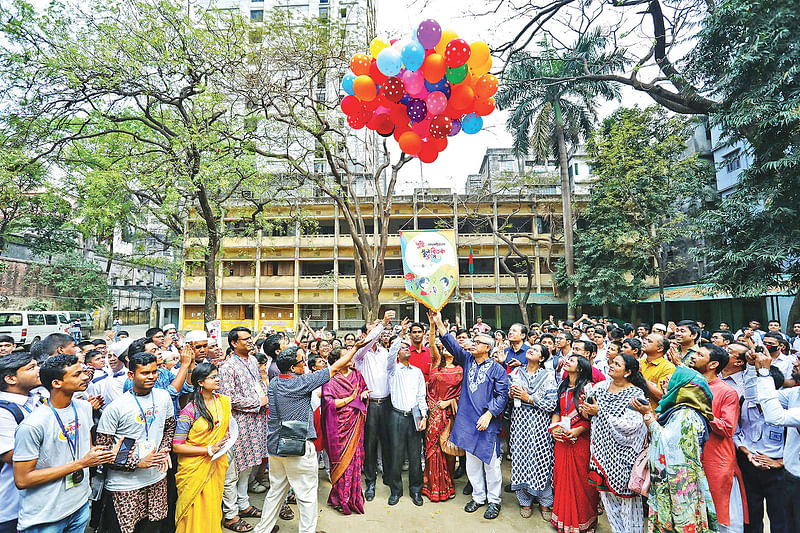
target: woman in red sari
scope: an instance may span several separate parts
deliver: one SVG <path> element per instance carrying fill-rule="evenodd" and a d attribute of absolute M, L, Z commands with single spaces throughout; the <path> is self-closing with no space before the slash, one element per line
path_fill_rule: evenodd
<path fill-rule="evenodd" d="M 461 390 L 463 371 L 462 367 L 453 364 L 453 357 L 449 352 L 439 349 L 436 344 L 436 325 L 431 320 L 429 332 L 429 344 L 431 356 L 431 365 L 427 388 L 428 419 L 426 431 L 424 485 L 421 493 L 434 502 L 445 501 L 455 496 L 453 477 L 456 456 L 444 452 L 443 445 L 448 442 L 456 411 Z M 447 450 L 452 453 L 459 450 L 450 443 Z M 442 362 L 442 352 L 445 358 Z"/>
<path fill-rule="evenodd" d="M 556 441 L 554 447 L 554 458 L 555 462 L 553 474 L 554 494 L 551 522 L 560 533 L 574 533 L 593 532 L 597 521 L 598 492 L 595 487 L 588 482 L 590 455 L 590 422 L 579 414 L 578 408 L 585 399 L 585 393 L 591 388 L 592 367 L 588 359 L 572 354 L 563 365 L 568 377 L 564 379 L 559 387 L 557 412 L 552 415 L 552 422 L 558 426 L 551 426 L 551 431 Z"/>
<path fill-rule="evenodd" d="M 346 515 L 364 513 L 364 499 L 361 487 L 361 477 L 364 458 L 363 439 L 368 397 L 366 384 L 361 374 L 353 367 L 352 363 L 338 373 L 322 387 L 321 420 L 324 431 L 326 449 L 330 461 L 332 489 L 328 499 L 329 504 Z M 333 349 L 328 362 L 334 363 L 340 356 L 340 349 Z"/>

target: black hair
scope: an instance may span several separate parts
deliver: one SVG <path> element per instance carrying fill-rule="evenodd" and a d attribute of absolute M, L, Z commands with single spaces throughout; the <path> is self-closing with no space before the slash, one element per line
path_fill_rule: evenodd
<path fill-rule="evenodd" d="M 778 332 L 771 332 L 771 331 L 765 333 L 762 338 L 773 338 L 778 340 L 779 341 L 784 340 L 784 337 Z"/>
<path fill-rule="evenodd" d="M 0 335 L 0 343 L 7 343 L 16 344 L 15 340 L 11 336 L 7 335 Z"/>
<path fill-rule="evenodd" d="M 469 330 L 466 328 L 458 328 L 455 334 L 456 337 L 460 335 L 465 333 L 469 335 Z"/>
<path fill-rule="evenodd" d="M 418 327 L 419 327 L 424 333 L 426 329 L 424 325 L 420 322 L 414 322 L 410 325 L 409 329 L 409 333 L 413 328 Z"/>
<path fill-rule="evenodd" d="M 150 353 L 146 352 L 138 352 L 128 356 L 128 370 L 134 373 L 139 366 L 146 366 L 153 363 L 156 363 L 156 356 Z"/>
<path fill-rule="evenodd" d="M 43 355 L 48 356 L 54 355 L 59 348 L 63 348 L 74 342 L 74 338 L 69 335 L 64 333 L 52 333 L 40 341 L 43 345 L 41 348 Z"/>
<path fill-rule="evenodd" d="M 0 391 L 7 391 L 8 385 L 5 381 L 5 376 L 16 376 L 16 373 L 23 367 L 29 364 L 34 359 L 29 352 L 20 352 L 7 355 L 0 358 Z"/>
<path fill-rule="evenodd" d="M 622 339 L 625 335 L 624 331 L 618 327 L 614 327 L 609 331 L 609 335 L 612 339 L 617 340 Z"/>
<path fill-rule="evenodd" d="M 651 328 L 649 324 L 645 323 L 640 323 L 639 325 L 638 323 L 637 329 L 640 328 L 640 327 L 645 329 L 649 332 Z"/>
<path fill-rule="evenodd" d="M 499 329 L 492 332 L 492 336 L 493 336 L 499 333 L 504 340 L 505 338 L 506 340 L 507 336 L 504 330 Z"/>
<path fill-rule="evenodd" d="M 268 359 L 267 355 L 262 352 L 258 351 L 256 351 L 253 355 L 259 365 L 264 364 L 268 361 Z"/>
<path fill-rule="evenodd" d="M 516 326 L 519 326 L 522 334 L 523 336 L 527 336 L 528 332 L 528 328 L 523 324 L 519 323 L 513 323 L 509 328 Z"/>
<path fill-rule="evenodd" d="M 734 342 L 735 340 L 733 335 L 730 331 L 718 330 L 714 332 L 713 333 L 713 334 L 717 334 L 721 336 L 724 340 L 728 342 L 729 344 Z"/>
<path fill-rule="evenodd" d="M 563 326 L 567 326 L 572 327 L 574 326 L 574 321 L 570 320 L 567 320 L 563 322 Z"/>
<path fill-rule="evenodd" d="M 625 369 L 632 373 L 626 378 L 629 382 L 638 387 L 643 391 L 646 397 L 652 396 L 650 392 L 646 381 L 640 370 L 640 366 L 638 360 L 631 355 L 620 352 L 619 356 L 623 358 L 625 365 Z"/>
<path fill-rule="evenodd" d="M 255 346 L 260 350 L 264 343 L 266 339 L 262 338 L 255 340 Z"/>
<path fill-rule="evenodd" d="M 684 326 L 689 329 L 693 339 L 698 340 L 695 338 L 701 336 L 701 330 L 696 321 L 692 320 L 683 320 L 679 322 L 678 321 L 677 326 Z"/>
<path fill-rule="evenodd" d="M 577 361 L 578 369 L 573 396 L 579 397 L 586 384 L 591 382 L 592 376 L 592 366 L 588 359 L 577 355 L 578 354 L 574 354 L 569 357 L 574 357 Z M 558 398 L 568 390 L 570 385 L 570 380 L 566 377 L 559 385 L 557 397 Z M 558 405 L 561 402 L 557 402 L 555 411 L 557 414 L 559 410 Z M 576 400 L 576 408 L 580 407 L 577 402 L 580 400 Z"/>
<path fill-rule="evenodd" d="M 730 357 L 727 350 L 715 344 L 708 342 L 704 342 L 701 346 L 709 351 L 709 360 L 719 362 L 715 373 L 720 373 L 728 364 Z"/>
<path fill-rule="evenodd" d="M 229 346 L 233 346 L 239 339 L 239 332 L 244 331 L 248 333 L 252 334 L 251 330 L 245 327 L 239 326 L 240 327 L 235 327 L 228 332 L 228 338 Z"/>
<path fill-rule="evenodd" d="M 313 352 L 314 350 L 318 351 L 319 341 L 319 339 L 312 339 L 309 343 L 309 350 Z"/>
<path fill-rule="evenodd" d="M 785 377 L 781 370 L 775 366 L 770 366 L 769 372 L 771 377 L 772 377 L 775 385 L 775 389 L 778 390 L 784 386 Z"/>
<path fill-rule="evenodd" d="M 574 341 L 574 337 L 570 332 L 564 331 L 559 333 L 559 334 L 564 336 L 564 337 L 570 344 L 571 345 Z"/>
<path fill-rule="evenodd" d="M 265 354 L 270 357 L 274 359 L 281 350 L 280 345 L 280 337 L 277 335 L 269 335 L 264 341 L 262 347 Z"/>
<path fill-rule="evenodd" d="M 96 339 L 92 341 L 91 342 L 95 345 L 105 345 L 107 344 L 105 340 L 103 339 Z"/>
<path fill-rule="evenodd" d="M 614 345 L 618 348 L 618 352 L 621 353 L 622 347 L 622 342 L 618 340 L 613 340 L 609 343 L 609 347 L 610 345 Z"/>
<path fill-rule="evenodd" d="M 33 358 L 37 360 L 40 363 L 50 355 L 45 353 L 45 344 L 41 340 L 34 343 L 30 346 L 29 352 Z"/>
<path fill-rule="evenodd" d="M 128 331 L 126 330 L 120 330 L 119 334 L 117 335 L 121 337 L 122 336 L 130 337 L 130 335 Z"/>
<path fill-rule="evenodd" d="M 601 335 L 602 337 L 606 337 L 607 333 L 604 327 L 603 327 L 599 325 L 594 325 L 593 328 L 595 333 Z"/>
<path fill-rule="evenodd" d="M 327 360 L 329 365 L 333 365 L 341 356 L 341 348 L 336 348 L 332 349 L 329 355 Z"/>
<path fill-rule="evenodd" d="M 312 355 L 308 357 L 307 364 L 308 368 L 313 371 L 313 369 L 315 365 L 317 360 L 323 358 L 319 355 Z M 340 348 L 334 348 L 334 350 L 338 350 Z"/>
<path fill-rule="evenodd" d="M 352 336 L 354 341 L 355 339 L 355 334 L 351 332 L 347 333 L 346 333 L 343 338 L 345 340 L 349 337 L 347 336 Z"/>
<path fill-rule="evenodd" d="M 151 337 L 141 338 L 135 340 L 129 345 L 127 350 L 123 354 L 120 358 L 127 362 L 133 354 L 147 351 L 145 349 L 147 343 L 153 342 Z"/>
<path fill-rule="evenodd" d="M 190 377 L 191 383 L 194 389 L 192 393 L 192 401 L 194 405 L 196 413 L 207 422 L 209 431 L 214 428 L 214 419 L 205 402 L 202 392 L 202 388 L 199 383 L 204 380 L 213 372 L 217 370 L 217 366 L 208 362 L 204 362 L 195 366 Z"/>
<path fill-rule="evenodd" d="M 589 356 L 593 355 L 597 353 L 597 344 L 594 342 L 590 340 L 580 340 L 575 342 L 582 342 L 584 347 L 584 351 L 588 352 Z"/>
<path fill-rule="evenodd" d="M 295 346 L 290 346 L 280 351 L 277 356 L 276 363 L 280 372 L 283 373 L 290 371 L 291 367 L 297 365 L 297 354 L 299 347 Z"/>
<path fill-rule="evenodd" d="M 623 336 L 627 336 L 634 332 L 634 328 L 633 328 L 632 324 L 625 322 L 622 326 Z"/>
<path fill-rule="evenodd" d="M 368 327 L 367 327 L 366 323 L 358 328 L 361 333 L 366 334 L 367 334 Z"/>
<path fill-rule="evenodd" d="M 537 346 L 540 348 L 541 354 L 541 359 L 540 364 L 542 364 L 547 361 L 550 357 L 551 355 L 549 350 L 547 347 L 540 343 L 536 343 L 531 347 Z"/>
<path fill-rule="evenodd" d="M 76 345 L 82 350 L 87 346 L 92 345 L 90 346 L 94 347 L 94 343 L 88 340 L 84 340 L 86 341 L 82 341 Z"/>
<path fill-rule="evenodd" d="M 102 353 L 98 350 L 88 350 L 84 355 L 84 363 L 86 364 L 90 364 L 94 358 L 101 354 Z"/>
<path fill-rule="evenodd" d="M 637 352 L 637 355 L 641 355 L 642 351 L 642 344 L 639 339 L 634 337 L 635 338 L 627 338 L 622 341 L 623 346 L 626 342 L 633 350 Z"/>
<path fill-rule="evenodd" d="M 153 327 L 146 330 L 145 335 L 145 337 L 152 338 L 155 334 L 159 333 L 163 333 L 162 329 L 157 327 Z"/>
<path fill-rule="evenodd" d="M 543 339 L 548 338 L 552 340 L 555 344 L 555 337 L 553 334 L 549 333 L 544 333 L 539 337 L 539 341 L 540 343 Z"/>
<path fill-rule="evenodd" d="M 41 383 L 48 391 L 52 391 L 52 382 L 55 380 L 63 380 L 67 368 L 78 363 L 78 358 L 74 355 L 61 353 L 50 357 L 41 364 L 39 374 Z"/>
<path fill-rule="evenodd" d="M 780 325 L 780 321 L 775 319 L 772 319 L 768 321 L 768 324 L 773 323 L 778 323 L 776 324 Z"/>

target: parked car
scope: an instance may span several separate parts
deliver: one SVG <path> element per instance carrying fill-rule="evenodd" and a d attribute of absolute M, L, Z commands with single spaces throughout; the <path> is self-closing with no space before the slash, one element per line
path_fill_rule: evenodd
<path fill-rule="evenodd" d="M 81 324 L 82 338 L 85 340 L 91 337 L 93 330 L 93 319 L 90 313 L 83 311 L 61 311 L 60 315 L 62 318 L 62 323 L 66 329 L 65 333 L 69 333 L 68 329 L 72 322 L 77 319 L 81 319 Z"/>
<path fill-rule="evenodd" d="M 61 313 L 56 311 L 0 311 L 0 334 L 10 335 L 18 346 L 23 346 L 26 350 L 34 343 L 52 333 L 65 332 Z"/>

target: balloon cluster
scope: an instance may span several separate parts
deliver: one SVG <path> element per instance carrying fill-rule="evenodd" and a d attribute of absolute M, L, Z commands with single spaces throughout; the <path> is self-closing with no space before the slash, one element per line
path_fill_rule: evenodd
<path fill-rule="evenodd" d="M 370 43 L 369 54 L 355 53 L 350 62 L 350 71 L 343 77 L 342 87 L 346 95 L 341 103 L 341 109 L 346 114 L 348 125 L 355 129 L 368 128 L 385 137 L 394 136 L 403 151 L 427 163 L 432 163 L 447 146 L 448 139 L 462 131 L 467 134 L 475 134 L 483 128 L 483 117 L 495 111 L 494 95 L 498 88 L 497 78 L 489 73 L 492 63 L 488 44 L 478 41 L 470 44 L 449 30 L 442 31 L 441 26 L 433 19 L 422 21 L 410 40 L 402 41 L 377 38 Z"/>

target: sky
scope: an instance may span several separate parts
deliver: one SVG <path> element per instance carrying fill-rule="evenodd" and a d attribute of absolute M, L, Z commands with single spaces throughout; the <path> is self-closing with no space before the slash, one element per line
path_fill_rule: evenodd
<path fill-rule="evenodd" d="M 443 29 L 451 29 L 468 42 L 480 40 L 487 42 L 491 48 L 505 41 L 525 19 L 509 20 L 507 15 L 499 14 L 475 16 L 476 12 L 487 7 L 487 2 L 480 0 L 375 0 L 377 15 L 377 37 L 407 39 L 422 20 L 431 18 L 438 21 Z M 504 128 L 508 113 L 497 110 L 484 119 L 484 130 L 474 135 L 459 134 L 451 139 L 447 149 L 442 152 L 434 163 L 424 165 L 416 159 L 401 169 L 398 192 L 412 192 L 415 187 L 448 187 L 462 193 L 467 175 L 478 173 L 483 156 L 487 148 L 511 147 L 512 135 Z M 636 104 L 643 106 L 652 105 L 650 98 L 627 88 L 622 91 L 622 101 L 629 106 Z M 604 102 L 599 109 L 600 119 L 606 116 L 619 106 L 620 102 Z M 494 61 L 492 72 L 497 73 L 498 61 Z M 389 142 L 396 150 L 395 161 L 399 153 L 395 142 Z"/>

